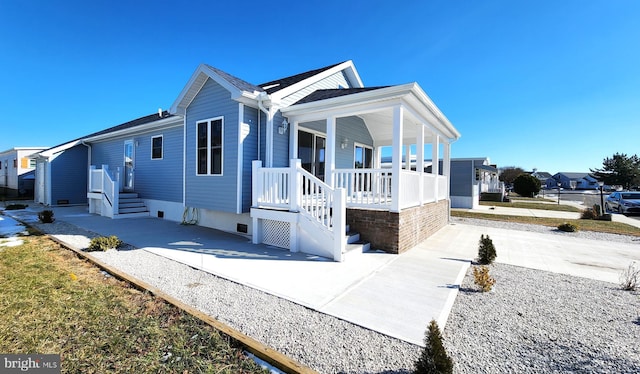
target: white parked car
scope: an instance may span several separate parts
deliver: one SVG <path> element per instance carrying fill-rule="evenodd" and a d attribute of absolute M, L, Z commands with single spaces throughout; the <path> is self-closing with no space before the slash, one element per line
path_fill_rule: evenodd
<path fill-rule="evenodd" d="M 607 211 L 614 211 L 625 214 L 636 214 L 640 213 L 640 192 L 615 192 L 606 197 L 605 207 Z"/>

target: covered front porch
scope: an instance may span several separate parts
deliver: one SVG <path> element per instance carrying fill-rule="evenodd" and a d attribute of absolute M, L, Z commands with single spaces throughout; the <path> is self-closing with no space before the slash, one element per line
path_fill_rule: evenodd
<path fill-rule="evenodd" d="M 319 100 L 304 101 L 280 110 L 286 121 L 289 150 L 289 166 L 276 167 L 272 162 L 253 161 L 252 199 L 253 239 L 255 243 L 266 243 L 296 251 L 316 254 L 340 261 L 347 248 L 347 231 L 358 231 L 360 239 L 370 242 L 372 248 L 399 254 L 416 245 L 448 222 L 449 194 L 450 146 L 460 135 L 416 84 L 375 89 Z M 382 155 L 391 156 L 391 167 L 382 167 Z M 426 172 L 425 156 L 436 161 L 430 163 L 430 172 Z"/>

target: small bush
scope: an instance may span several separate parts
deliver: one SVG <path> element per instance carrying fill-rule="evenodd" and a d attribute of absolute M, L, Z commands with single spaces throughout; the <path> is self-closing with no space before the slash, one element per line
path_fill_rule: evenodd
<path fill-rule="evenodd" d="M 622 289 L 628 291 L 635 291 L 638 287 L 640 279 L 640 268 L 636 268 L 635 263 L 636 262 L 632 262 L 627 269 L 622 272 L 620 276 L 620 284 Z"/>
<path fill-rule="evenodd" d="M 578 231 L 578 227 L 575 225 L 570 223 L 564 222 L 566 223 L 561 224 L 557 227 L 560 231 L 569 232 L 574 232 Z"/>
<path fill-rule="evenodd" d="M 96 237 L 92 239 L 88 247 L 88 251 L 99 251 L 97 250 L 105 251 L 111 249 L 115 249 L 121 246 L 124 243 L 116 236 L 113 235 L 108 237 Z"/>
<path fill-rule="evenodd" d="M 51 210 L 45 210 L 43 211 L 38 213 L 38 219 L 43 223 L 52 223 L 56 220 L 52 217 L 54 217 L 54 212 Z"/>
<path fill-rule="evenodd" d="M 11 204 L 7 206 L 6 206 L 5 210 L 20 210 L 24 209 L 28 207 L 28 205 L 22 204 Z"/>
<path fill-rule="evenodd" d="M 453 373 L 453 364 L 452 360 L 447 354 L 443 346 L 441 333 L 436 321 L 432 320 L 429 325 L 424 339 L 425 347 L 416 363 L 414 373 L 418 374 L 433 373 Z"/>
<path fill-rule="evenodd" d="M 597 219 L 599 215 L 597 213 L 594 207 L 589 209 L 586 209 L 582 211 L 580 219 Z"/>
<path fill-rule="evenodd" d="M 489 292 L 492 288 L 495 283 L 495 279 L 489 275 L 489 268 L 485 266 L 481 266 L 479 267 L 474 267 L 473 269 L 474 283 L 479 286 L 482 292 Z"/>
<path fill-rule="evenodd" d="M 492 241 L 488 235 L 487 236 L 481 235 L 481 238 L 479 242 L 478 257 L 478 263 L 485 265 L 490 264 L 494 261 L 497 256 L 495 248 Z"/>

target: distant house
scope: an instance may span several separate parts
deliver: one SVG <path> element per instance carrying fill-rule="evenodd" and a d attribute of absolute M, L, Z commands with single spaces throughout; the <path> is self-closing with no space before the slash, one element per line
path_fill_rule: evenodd
<path fill-rule="evenodd" d="M 456 158 L 451 160 L 451 172 L 450 181 L 451 189 L 450 196 L 452 208 L 474 208 L 478 206 L 481 199 L 485 199 L 489 195 L 495 195 L 495 197 L 486 199 L 501 201 L 505 191 L 504 183 L 499 180 L 499 172 L 496 165 L 491 165 L 489 158 Z"/>
<path fill-rule="evenodd" d="M 38 200 L 44 204 L 64 204 L 82 200 L 79 191 L 64 190 L 73 185 L 84 190 L 84 201 L 89 203 L 90 212 L 114 218 L 149 216 L 188 222 L 249 236 L 255 242 L 341 260 L 347 246 L 346 225 L 375 248 L 398 254 L 414 246 L 448 223 L 450 147 L 460 134 L 416 83 L 379 87 L 365 87 L 351 60 L 333 65 L 255 85 L 206 64 L 199 65 L 168 111 L 143 117 L 78 139 L 40 153 L 37 159 L 41 184 Z M 402 161 L 403 155 L 423 160 L 425 144 L 430 145 L 433 157 L 443 156 L 430 173 L 424 172 L 424 160 L 419 162 L 416 171 Z M 391 168 L 381 168 L 382 147 L 391 148 Z M 55 164 L 68 154 L 61 168 Z"/>
<path fill-rule="evenodd" d="M 553 177 L 551 173 L 546 172 L 540 172 L 535 169 L 531 172 L 526 172 L 529 174 L 533 176 L 539 180 L 540 182 L 541 187 L 544 188 L 548 186 L 548 183 L 553 183 L 553 181 L 549 182 L 549 180 L 554 178 Z"/>
<path fill-rule="evenodd" d="M 566 189 L 582 190 L 591 189 L 597 189 L 598 187 L 596 179 L 588 173 L 572 172 L 560 172 L 553 175 L 552 179 L 547 180 L 547 184 L 546 184 L 548 188 L 557 188 L 559 183 L 561 186 L 559 187 Z"/>
<path fill-rule="evenodd" d="M 34 192 L 34 178 L 35 162 L 28 156 L 41 151 L 47 147 L 15 147 L 0 153 L 0 194 L 10 197 L 32 197 Z"/>

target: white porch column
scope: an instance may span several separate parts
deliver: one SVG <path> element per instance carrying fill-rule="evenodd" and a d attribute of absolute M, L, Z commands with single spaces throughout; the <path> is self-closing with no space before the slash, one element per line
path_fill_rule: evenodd
<path fill-rule="evenodd" d="M 411 157 L 411 151 L 410 144 L 407 144 L 405 148 L 405 158 L 404 169 L 410 171 L 411 169 L 411 161 L 410 163 Z"/>
<path fill-rule="evenodd" d="M 252 163 L 252 208 L 258 206 L 259 199 L 258 197 L 261 193 L 261 189 L 258 182 L 259 180 L 258 174 L 260 169 L 262 166 L 262 161 L 258 160 L 254 160 Z M 262 233 L 261 220 L 253 216 L 252 217 L 252 244 L 259 244 L 262 239 Z"/>
<path fill-rule="evenodd" d="M 373 168 L 376 169 L 380 169 L 381 167 L 381 159 L 382 155 L 381 148 L 380 146 L 375 146 L 373 150 Z"/>
<path fill-rule="evenodd" d="M 400 174 L 401 172 L 402 160 L 403 116 L 404 108 L 400 105 L 393 107 L 393 119 L 392 142 L 392 187 L 391 185 L 392 193 L 392 198 L 390 212 L 400 212 L 400 192 L 401 190 L 400 185 L 401 179 Z"/>
<path fill-rule="evenodd" d="M 297 148 L 298 140 L 298 135 L 299 121 L 295 120 L 290 124 L 289 150 L 289 158 L 292 159 L 297 159 L 298 157 L 298 146 Z"/>
<path fill-rule="evenodd" d="M 416 141 L 416 171 L 420 173 L 418 190 L 419 196 L 419 200 L 421 206 L 424 201 L 424 180 L 423 176 L 424 172 L 424 144 L 425 126 L 422 124 L 420 124 L 420 129 L 419 129 Z"/>
<path fill-rule="evenodd" d="M 265 141 L 265 167 L 273 167 L 273 136 L 274 126 L 273 119 L 274 115 L 272 107 L 270 108 L 267 115 L 267 119 Z"/>
<path fill-rule="evenodd" d="M 451 179 L 450 174 L 450 152 L 451 144 L 448 140 L 443 143 L 443 175 L 446 179 L 446 190 L 445 194 L 446 198 L 450 200 Z M 449 201 L 449 210 L 451 205 Z M 449 216 L 450 218 L 450 213 Z"/>
<path fill-rule="evenodd" d="M 432 174 L 436 177 L 432 179 L 434 182 L 433 189 L 433 193 L 434 201 L 438 201 L 439 192 L 438 190 L 439 160 L 439 135 L 434 133 L 433 135 L 432 152 Z"/>
<path fill-rule="evenodd" d="M 336 117 L 332 116 L 326 119 L 326 124 L 327 142 L 325 152 L 325 183 L 332 187 L 334 186 L 333 179 L 333 173 L 335 169 L 336 131 Z"/>

